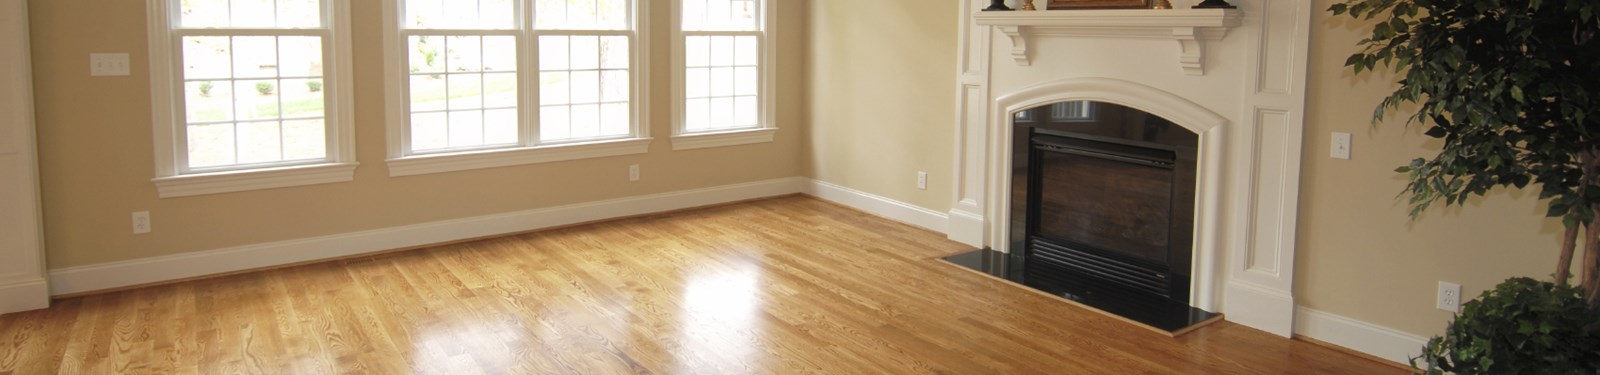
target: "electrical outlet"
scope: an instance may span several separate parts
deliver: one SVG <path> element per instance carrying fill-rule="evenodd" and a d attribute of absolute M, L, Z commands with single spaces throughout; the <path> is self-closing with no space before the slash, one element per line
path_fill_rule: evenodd
<path fill-rule="evenodd" d="M 640 169 L 639 165 L 629 165 L 629 180 L 635 182 L 640 180 Z"/>
<path fill-rule="evenodd" d="M 91 76 L 126 76 L 130 75 L 130 63 L 129 54 L 125 53 L 92 53 L 90 57 L 90 70 Z"/>
<path fill-rule="evenodd" d="M 1460 313 L 1462 287 L 1458 284 L 1448 282 L 1440 281 L 1438 285 L 1437 301 L 1436 306 L 1438 309 L 1455 313 Z"/>
<path fill-rule="evenodd" d="M 132 212 L 132 226 L 133 234 L 146 234 L 152 232 L 150 213 L 147 211 Z"/>
<path fill-rule="evenodd" d="M 1351 156 L 1352 136 L 1348 133 L 1341 133 L 1333 132 L 1330 156 L 1335 159 L 1350 160 Z"/>
<path fill-rule="evenodd" d="M 917 188 L 923 190 L 927 190 L 927 180 L 928 176 L 927 172 L 918 171 Z"/>

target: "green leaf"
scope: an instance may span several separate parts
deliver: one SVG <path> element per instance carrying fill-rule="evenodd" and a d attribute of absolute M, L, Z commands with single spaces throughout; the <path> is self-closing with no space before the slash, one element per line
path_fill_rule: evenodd
<path fill-rule="evenodd" d="M 1510 92 L 1513 99 L 1520 103 L 1526 102 L 1524 92 L 1522 88 L 1515 86 L 1510 87 Z"/>

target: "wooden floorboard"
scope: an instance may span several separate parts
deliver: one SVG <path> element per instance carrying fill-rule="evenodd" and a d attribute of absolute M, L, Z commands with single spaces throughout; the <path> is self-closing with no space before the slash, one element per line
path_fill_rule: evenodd
<path fill-rule="evenodd" d="M 843 373 L 1338 374 L 1404 373 L 1393 367 L 1301 341 L 1292 341 L 1224 321 L 1175 339 L 936 261 L 937 257 L 970 250 L 937 234 L 808 197 L 797 196 L 628 219 L 410 251 L 57 300 L 51 309 L 0 316 L 0 375 L 75 373 L 224 374 L 369 374 L 674 373 L 697 374 L 782 373 L 839 374 Z"/>

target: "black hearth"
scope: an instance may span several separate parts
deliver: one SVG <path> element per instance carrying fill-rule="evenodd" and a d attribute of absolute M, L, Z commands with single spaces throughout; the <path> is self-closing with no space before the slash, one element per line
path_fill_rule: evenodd
<path fill-rule="evenodd" d="M 1135 109 L 1110 103 L 1075 101 L 1052 104 L 1021 112 L 1014 119 L 1013 172 L 1011 206 L 1010 256 L 989 252 L 964 255 L 947 259 L 1173 333 L 1181 331 L 1217 316 L 1189 306 L 1193 244 L 1198 135 L 1162 118 Z"/>

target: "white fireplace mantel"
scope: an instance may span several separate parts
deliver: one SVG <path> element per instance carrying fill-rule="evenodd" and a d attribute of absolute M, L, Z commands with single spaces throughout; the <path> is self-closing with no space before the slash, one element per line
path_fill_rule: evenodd
<path fill-rule="evenodd" d="M 1230 30 L 1242 24 L 1243 12 L 1236 9 L 1177 9 L 1161 10 L 1136 9 L 1132 10 L 1080 10 L 980 12 L 974 16 L 978 25 L 993 26 L 1010 38 L 1012 43 L 1011 56 L 1018 66 L 1031 66 L 1029 38 L 1055 36 L 1153 38 L 1175 40 L 1180 50 L 1179 63 L 1187 75 L 1196 76 L 1204 75 L 1205 47 L 1207 42 L 1222 40 Z"/>

